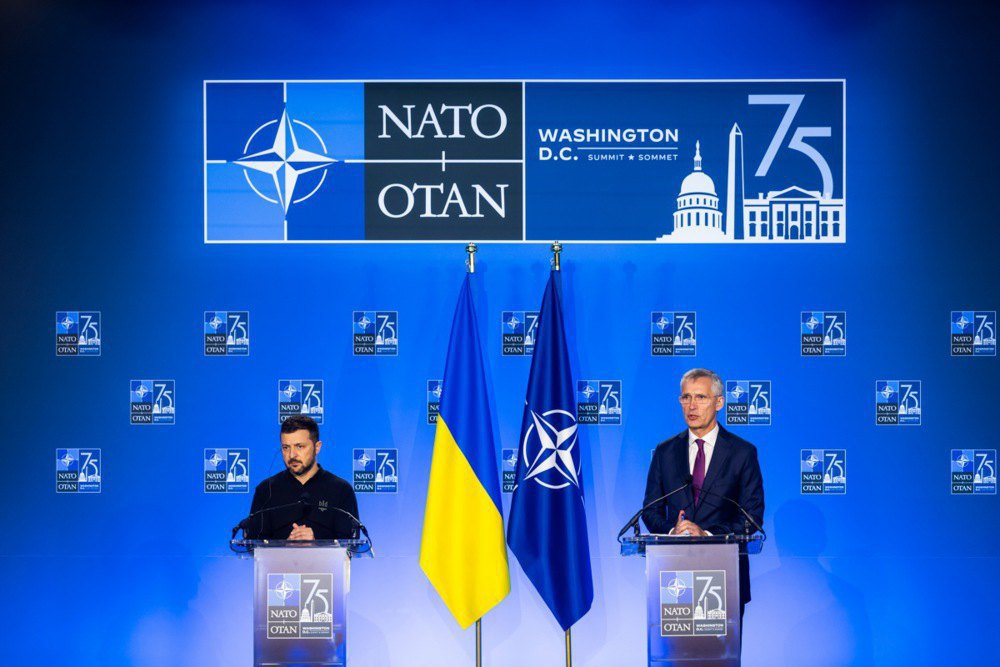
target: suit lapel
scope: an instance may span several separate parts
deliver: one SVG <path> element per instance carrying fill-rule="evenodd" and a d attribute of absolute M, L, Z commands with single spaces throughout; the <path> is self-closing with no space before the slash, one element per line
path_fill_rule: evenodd
<path fill-rule="evenodd" d="M 707 471 L 703 486 L 703 490 L 709 490 L 719 477 L 720 473 L 726 466 L 727 461 L 731 453 L 732 446 L 726 438 L 724 431 L 720 427 L 709 467 Z M 699 507 L 704 499 L 704 495 L 699 496 Z M 711 504 L 718 504 L 714 502 Z"/>

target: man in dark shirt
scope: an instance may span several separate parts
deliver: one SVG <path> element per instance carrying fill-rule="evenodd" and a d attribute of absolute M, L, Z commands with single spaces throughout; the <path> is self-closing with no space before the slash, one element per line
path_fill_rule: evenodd
<path fill-rule="evenodd" d="M 348 514 L 358 519 L 357 500 L 352 486 L 345 480 L 322 468 L 315 459 L 322 448 L 317 423 L 309 416 L 292 416 L 282 423 L 280 433 L 282 455 L 287 469 L 263 481 L 256 487 L 251 507 L 251 517 L 245 531 L 247 539 L 277 539 L 300 540 L 349 539 L 356 536 L 356 522 Z M 291 506 L 270 511 L 260 511 L 283 505 Z"/>

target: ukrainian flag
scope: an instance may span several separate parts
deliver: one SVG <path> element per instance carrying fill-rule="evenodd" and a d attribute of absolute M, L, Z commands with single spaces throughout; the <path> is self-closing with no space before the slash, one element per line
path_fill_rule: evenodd
<path fill-rule="evenodd" d="M 419 564 L 461 627 L 467 628 L 502 600 L 510 589 L 497 460 L 484 366 L 471 292 L 471 274 L 467 274 L 460 293 L 452 326 L 433 452 Z"/>

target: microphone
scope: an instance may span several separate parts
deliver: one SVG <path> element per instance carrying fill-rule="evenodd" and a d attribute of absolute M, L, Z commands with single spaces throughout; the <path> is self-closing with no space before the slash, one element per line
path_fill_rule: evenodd
<path fill-rule="evenodd" d="M 232 534 L 231 539 L 235 539 L 237 532 L 243 530 L 245 535 L 246 530 L 249 526 L 251 521 L 255 518 L 263 514 L 278 510 L 307 505 L 307 500 L 303 498 L 294 502 L 270 507 L 266 507 L 252 513 L 239 522 L 232 530 Z"/>
<path fill-rule="evenodd" d="M 332 504 L 329 509 L 333 509 L 349 517 L 353 524 L 353 533 L 352 537 L 356 538 L 359 532 L 364 535 L 369 544 L 369 550 L 373 550 L 372 542 L 366 527 L 362 524 L 358 518 L 348 511 Z M 308 491 L 303 491 L 300 500 L 307 508 L 317 507 L 312 501 Z"/>
<path fill-rule="evenodd" d="M 751 526 L 762 534 L 765 541 L 767 536 L 765 531 L 742 506 L 736 500 L 701 487 L 698 494 L 706 493 L 726 501 L 735 506 L 740 513 L 744 516 L 744 528 L 746 536 L 751 534 L 750 528 Z"/>
<path fill-rule="evenodd" d="M 685 477 L 685 483 L 681 486 L 654 500 L 642 507 L 623 527 L 619 532 L 617 538 L 619 542 L 626 531 L 630 528 L 634 528 L 636 536 L 639 534 L 639 530 L 638 523 L 641 516 L 646 510 L 651 508 L 681 491 L 691 486 L 693 479 L 691 475 Z"/>

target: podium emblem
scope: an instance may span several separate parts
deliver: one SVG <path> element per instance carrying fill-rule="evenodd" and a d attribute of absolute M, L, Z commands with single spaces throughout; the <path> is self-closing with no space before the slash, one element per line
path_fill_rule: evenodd
<path fill-rule="evenodd" d="M 727 635 L 726 574 L 724 570 L 704 570 L 700 571 L 660 571 L 660 615 L 661 637 L 685 636 L 723 636 Z"/>
<path fill-rule="evenodd" d="M 286 573 L 268 573 L 267 612 L 267 639 L 329 639 L 333 637 L 332 589 L 332 574 L 326 573 L 308 574 Z"/>

